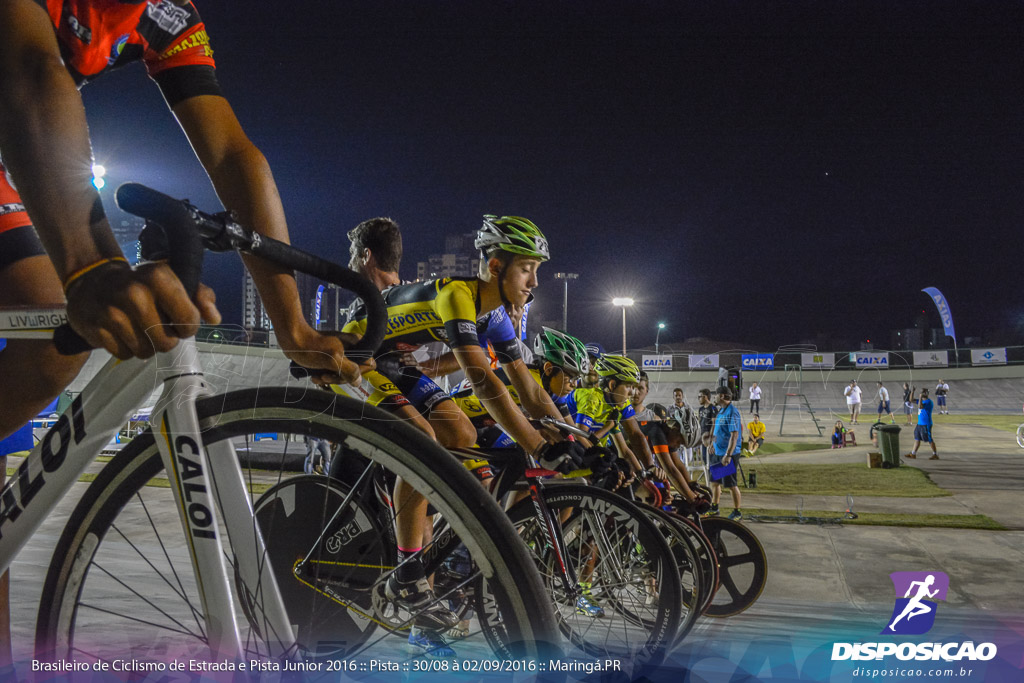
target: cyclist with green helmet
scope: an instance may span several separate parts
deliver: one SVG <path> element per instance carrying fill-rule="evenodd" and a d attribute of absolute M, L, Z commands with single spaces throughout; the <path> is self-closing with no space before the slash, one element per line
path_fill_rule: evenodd
<path fill-rule="evenodd" d="M 578 427 L 592 433 L 596 443 L 603 445 L 613 442 L 620 455 L 632 465 L 635 474 L 646 472 L 660 479 L 665 479 L 665 472 L 655 460 L 652 451 L 637 422 L 630 398 L 640 380 L 640 371 L 636 364 L 626 356 L 605 354 L 598 357 L 595 366 L 599 379 L 597 387 L 575 389 L 567 399 L 567 405 Z"/>
<path fill-rule="evenodd" d="M 542 327 L 533 344 L 534 362 L 527 367 L 535 382 L 549 397 L 568 424 L 574 424 L 565 401 L 580 379 L 589 370 L 589 362 L 586 351 L 581 342 L 572 336 L 548 327 Z M 516 442 L 497 425 L 473 391 L 471 384 L 467 378 L 455 386 L 451 393 L 453 400 L 470 419 L 478 433 L 477 445 L 488 448 L 512 447 Z M 511 383 L 503 369 L 498 369 L 495 374 L 505 382 L 511 397 L 516 403 L 521 405 L 518 391 Z"/>
<path fill-rule="evenodd" d="M 548 443 L 518 409 L 501 380 L 495 374 L 479 341 L 480 327 L 486 324 L 496 353 L 524 405 L 534 417 L 561 417 L 551 400 L 532 379 L 521 358 L 517 337 L 507 316 L 490 313 L 524 306 L 538 282 L 537 273 L 541 263 L 549 259 L 548 243 L 542 232 L 530 221 L 519 217 L 486 215 L 474 243 L 483 256 L 477 278 L 452 277 L 392 287 L 382 292 L 388 309 L 388 330 L 376 356 L 376 374 L 394 387 L 375 387 L 383 391 L 397 389 L 426 419 L 438 442 L 448 447 L 471 447 L 476 441 L 476 429 L 443 389 L 414 365 L 402 365 L 403 354 L 424 344 L 442 340 L 451 347 L 475 394 L 491 416 L 517 443 L 544 463 L 558 463 L 578 457 L 579 445 L 571 442 Z M 457 624 L 459 618 L 433 596 L 418 555 L 429 532 L 426 498 L 399 478 L 394 493 L 399 567 L 386 586 L 388 599 L 418 615 L 414 623 L 427 645 L 438 642 L 441 634 Z M 355 307 L 342 331 L 358 338 L 366 329 L 366 308 Z"/>

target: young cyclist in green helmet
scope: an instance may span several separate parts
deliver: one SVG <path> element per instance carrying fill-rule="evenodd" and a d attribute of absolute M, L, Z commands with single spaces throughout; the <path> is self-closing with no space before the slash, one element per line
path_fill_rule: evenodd
<path fill-rule="evenodd" d="M 566 403 L 566 398 L 589 368 L 589 361 L 582 343 L 574 337 L 544 326 L 534 340 L 534 362 L 527 367 L 535 382 L 548 396 L 568 424 L 573 424 Z M 512 447 L 515 441 L 501 429 L 487 412 L 480 400 L 473 392 L 471 384 L 467 378 L 455 386 L 451 393 L 452 398 L 477 429 L 478 435 L 477 445 L 484 447 Z M 506 383 L 510 396 L 517 404 L 521 405 L 519 394 L 502 368 L 494 373 Z"/>

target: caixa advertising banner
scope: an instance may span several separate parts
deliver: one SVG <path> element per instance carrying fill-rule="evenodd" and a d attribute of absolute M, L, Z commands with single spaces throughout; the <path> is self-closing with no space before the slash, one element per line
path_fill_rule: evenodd
<path fill-rule="evenodd" d="M 889 369 L 889 352 L 871 352 L 863 351 L 854 353 L 855 364 L 859 368 L 870 368 Z"/>
<path fill-rule="evenodd" d="M 692 354 L 688 356 L 689 368 L 692 369 L 715 369 L 719 367 L 719 354 L 709 354 L 705 355 L 699 354 Z"/>
<path fill-rule="evenodd" d="M 972 365 L 1003 365 L 1007 364 L 1007 353 L 1006 348 L 991 348 L 989 349 L 972 349 L 971 354 L 971 359 Z"/>
<path fill-rule="evenodd" d="M 672 354 L 660 355 L 650 355 L 644 354 L 642 357 L 642 369 L 646 371 L 657 370 L 673 370 Z"/>
<path fill-rule="evenodd" d="M 770 370 L 774 369 L 774 358 L 773 354 L 743 354 L 741 358 L 741 366 L 744 371 L 763 370 Z"/>

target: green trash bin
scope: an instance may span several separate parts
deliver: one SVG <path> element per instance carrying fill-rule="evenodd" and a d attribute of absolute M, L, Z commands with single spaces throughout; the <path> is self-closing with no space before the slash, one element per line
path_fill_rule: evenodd
<path fill-rule="evenodd" d="M 892 424 L 878 426 L 877 430 L 879 447 L 881 452 L 883 468 L 894 468 L 899 467 L 900 461 L 899 440 L 900 426 Z"/>

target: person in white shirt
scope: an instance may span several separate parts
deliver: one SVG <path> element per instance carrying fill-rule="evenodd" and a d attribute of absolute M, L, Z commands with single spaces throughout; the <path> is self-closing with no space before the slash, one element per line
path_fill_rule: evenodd
<path fill-rule="evenodd" d="M 862 391 L 855 380 L 851 380 L 848 387 L 845 388 L 844 393 L 851 416 L 851 424 L 858 424 L 857 419 L 859 415 L 861 406 L 861 399 Z"/>
<path fill-rule="evenodd" d="M 895 424 L 895 420 L 891 410 L 889 391 L 884 387 L 883 383 L 880 381 L 876 383 L 878 388 L 877 395 L 879 402 L 877 411 L 878 415 L 878 421 L 881 422 L 883 414 L 888 414 L 891 424 Z"/>
<path fill-rule="evenodd" d="M 949 414 L 947 406 L 947 396 L 949 389 L 949 385 L 939 378 L 935 391 L 937 402 L 937 406 L 940 414 Z"/>
<path fill-rule="evenodd" d="M 750 414 L 759 413 L 760 407 L 760 402 L 762 391 L 757 382 L 753 382 L 749 389 L 750 399 Z"/>

